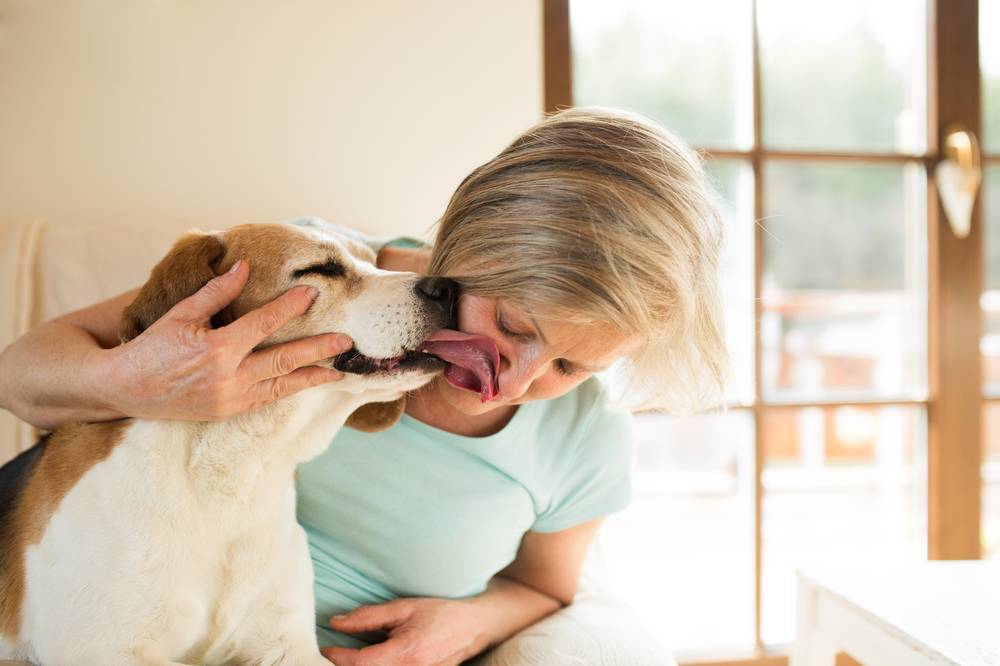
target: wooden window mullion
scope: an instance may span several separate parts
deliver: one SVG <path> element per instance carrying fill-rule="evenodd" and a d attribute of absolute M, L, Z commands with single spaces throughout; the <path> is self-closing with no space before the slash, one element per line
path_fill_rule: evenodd
<path fill-rule="evenodd" d="M 939 202 L 933 179 L 933 169 L 928 170 L 929 293 L 928 298 L 928 558 L 933 559 L 976 559 L 980 558 L 982 384 L 980 355 L 983 228 L 981 206 L 978 202 L 974 209 L 971 233 L 962 240 L 953 234 Z M 928 153 L 938 160 L 944 128 L 957 122 L 980 137 L 981 123 L 978 39 L 978 0 L 928 0 Z"/>
<path fill-rule="evenodd" d="M 571 31 L 569 13 L 569 0 L 543 0 L 543 60 L 544 112 L 551 113 L 573 105 L 572 84 L 572 66 Z"/>

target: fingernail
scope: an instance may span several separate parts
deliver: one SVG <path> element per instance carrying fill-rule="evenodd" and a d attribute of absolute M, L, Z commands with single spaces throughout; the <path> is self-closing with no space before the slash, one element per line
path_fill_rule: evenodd
<path fill-rule="evenodd" d="M 237 260 L 231 267 L 228 272 L 228 274 L 232 274 L 236 273 L 239 269 L 242 263 L 242 260 Z"/>
<path fill-rule="evenodd" d="M 313 301 L 315 300 L 319 293 L 317 288 L 311 286 L 306 289 L 306 293 L 310 300 Z"/>
<path fill-rule="evenodd" d="M 348 616 L 345 614 L 341 614 L 339 615 L 335 615 L 330 619 L 339 620 L 346 619 Z"/>
<path fill-rule="evenodd" d="M 351 347 L 353 343 L 350 337 L 342 334 L 335 334 L 331 336 L 332 341 L 331 344 L 337 348 Z"/>

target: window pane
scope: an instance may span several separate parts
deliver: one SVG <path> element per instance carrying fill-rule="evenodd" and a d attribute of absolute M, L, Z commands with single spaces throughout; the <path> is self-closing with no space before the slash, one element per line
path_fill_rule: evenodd
<path fill-rule="evenodd" d="M 707 171 L 719 194 L 719 205 L 726 224 L 726 236 L 720 264 L 720 292 L 723 303 L 727 343 L 732 365 L 731 379 L 727 386 L 727 399 L 729 403 L 752 404 L 754 396 L 753 360 L 754 350 L 754 201 L 754 189 L 752 168 L 748 162 L 740 160 L 710 160 L 706 164 Z"/>
<path fill-rule="evenodd" d="M 765 202 L 762 301 L 762 381 L 766 400 L 802 400 L 924 397 L 926 379 L 926 277 L 925 184 L 922 167 L 911 165 L 852 165 L 824 163 L 778 162 L 765 166 Z"/>
<path fill-rule="evenodd" d="M 983 80 L 982 94 L 983 98 L 983 140 L 984 148 L 988 153 L 1000 154 L 1000 0 L 981 0 L 979 17 L 981 69 Z"/>
<path fill-rule="evenodd" d="M 926 106 L 925 83 L 925 13 L 923 0 L 844 0 L 840 2 L 802 2 L 798 0 L 758 0 L 761 60 L 763 143 L 767 148 L 920 152 L 925 149 Z"/>
<path fill-rule="evenodd" d="M 670 648 L 677 651 L 753 647 L 754 568 L 753 563 L 753 417 L 748 411 L 732 411 L 677 420 L 664 415 L 644 414 L 636 417 L 640 437 L 633 506 L 609 519 L 602 530 L 601 542 L 606 552 L 613 586 L 641 615 L 654 634 L 664 636 Z"/>
<path fill-rule="evenodd" d="M 750 1 L 714 0 L 692 3 L 679 0 L 623 0 L 615 3 L 604 0 L 572 0 L 570 5 L 573 57 L 574 104 L 581 105 L 604 105 L 630 109 L 653 117 L 694 145 L 744 149 L 752 144 L 752 75 Z"/>
<path fill-rule="evenodd" d="M 924 410 L 912 407 L 769 409 L 762 420 L 764 444 L 763 498 L 762 637 L 766 645 L 790 643 L 794 632 L 794 572 L 797 567 L 826 567 L 859 564 L 876 568 L 881 561 L 896 566 L 902 561 L 922 559 L 926 554 L 925 481 L 920 470 L 924 469 L 926 439 Z"/>
<path fill-rule="evenodd" d="M 989 559 L 1000 559 L 1000 401 L 989 401 L 984 404 L 983 419 L 984 447 L 984 458 L 982 471 L 983 483 L 983 509 L 982 532 L 983 557 Z"/>
<path fill-rule="evenodd" d="M 989 395 L 1000 395 L 1000 166 L 993 165 L 986 168 L 982 194 L 985 229 L 984 292 L 981 298 L 984 332 L 981 342 L 981 349 L 983 356 L 983 371 L 984 391 Z"/>

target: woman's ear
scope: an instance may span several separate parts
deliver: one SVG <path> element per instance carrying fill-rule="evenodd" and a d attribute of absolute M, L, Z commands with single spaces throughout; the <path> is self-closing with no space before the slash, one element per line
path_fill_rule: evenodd
<path fill-rule="evenodd" d="M 404 396 L 392 402 L 377 402 L 364 405 L 355 410 L 347 419 L 346 425 L 355 429 L 367 432 L 378 432 L 390 428 L 399 420 L 405 408 L 406 398 Z"/>
<path fill-rule="evenodd" d="M 124 311 L 119 326 L 119 337 L 123 343 L 139 335 L 177 303 L 193 294 L 217 275 L 217 268 L 225 253 L 225 247 L 219 235 L 193 231 L 178 240 L 167 254 L 152 270 L 149 278 L 140 290 L 133 302 Z"/>

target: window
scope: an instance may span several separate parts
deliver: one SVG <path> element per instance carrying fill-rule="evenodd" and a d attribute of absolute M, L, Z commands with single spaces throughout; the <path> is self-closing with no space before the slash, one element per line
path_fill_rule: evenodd
<path fill-rule="evenodd" d="M 637 111 L 663 123 L 704 154 L 729 231 L 721 269 L 728 341 L 734 365 L 728 412 L 684 419 L 642 414 L 635 504 L 608 522 L 604 537 L 616 586 L 677 654 L 752 653 L 789 643 L 794 633 L 794 567 L 946 557 L 1000 556 L 1000 38 L 1000 0 L 958 0 L 946 7 L 909 0 L 822 2 L 815 0 L 658 0 L 546 0 L 547 104 L 612 105 Z M 980 111 L 962 86 L 982 87 L 983 216 L 968 239 L 954 239 L 940 211 L 932 172 L 940 158 L 940 118 L 979 130 Z M 964 294 L 969 256 L 985 252 L 982 292 Z M 975 24 L 979 10 L 982 82 L 974 81 L 975 57 L 963 28 Z M 981 461 L 982 497 L 953 492 L 952 477 L 974 487 Z M 981 358 L 961 335 L 976 337 L 982 317 Z M 969 76 L 936 80 L 933 73 L 944 66 Z M 553 48 L 570 43 L 572 58 L 556 58 Z M 952 325 L 944 309 L 972 328 Z M 981 408 L 962 396 L 983 396 Z"/>

